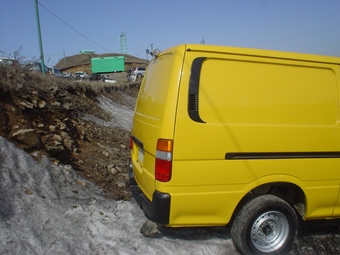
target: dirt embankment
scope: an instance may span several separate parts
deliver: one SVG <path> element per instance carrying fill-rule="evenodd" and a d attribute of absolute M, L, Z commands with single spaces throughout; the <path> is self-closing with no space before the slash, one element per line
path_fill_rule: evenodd
<path fill-rule="evenodd" d="M 122 94 L 135 99 L 138 93 L 139 81 L 132 83 L 127 81 L 125 73 L 117 77 L 117 83 L 111 84 L 100 82 L 77 82 L 73 80 L 59 79 L 33 74 L 27 70 L 19 68 L 0 66 L 0 135 L 11 141 L 38 159 L 42 155 L 46 155 L 56 164 L 69 164 L 82 176 L 104 188 L 106 196 L 116 199 L 130 199 L 128 179 L 129 135 L 129 130 L 116 126 L 102 126 L 91 120 L 85 120 L 84 116 L 92 116 L 105 122 L 111 118 L 110 114 L 100 107 L 98 98 L 102 96 L 122 105 L 126 103 Z"/>

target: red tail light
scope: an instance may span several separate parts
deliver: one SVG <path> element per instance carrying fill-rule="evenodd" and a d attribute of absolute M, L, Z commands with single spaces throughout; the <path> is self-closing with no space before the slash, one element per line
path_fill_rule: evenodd
<path fill-rule="evenodd" d="M 131 135 L 130 140 L 130 142 L 129 145 L 131 151 L 133 147 L 133 140 Z"/>
<path fill-rule="evenodd" d="M 157 142 L 156 153 L 155 172 L 155 176 L 156 180 L 164 182 L 166 182 L 170 181 L 171 177 L 172 167 L 172 160 L 173 140 L 159 139 Z"/>

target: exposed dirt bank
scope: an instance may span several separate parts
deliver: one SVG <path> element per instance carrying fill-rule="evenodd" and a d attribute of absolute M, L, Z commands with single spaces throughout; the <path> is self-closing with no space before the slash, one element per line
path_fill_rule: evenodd
<path fill-rule="evenodd" d="M 81 175 L 105 189 L 106 196 L 116 199 L 130 199 L 130 194 L 128 188 L 128 176 L 127 169 L 129 153 L 129 128 L 116 124 L 109 112 L 105 111 L 101 105 L 106 102 L 110 103 L 117 107 L 125 107 L 132 110 L 138 91 L 139 80 L 133 83 L 127 82 L 126 74 L 117 74 L 117 83 L 111 84 L 100 82 L 76 82 L 72 80 L 60 79 L 33 74 L 23 69 L 0 66 L 0 135 L 15 143 L 18 147 L 22 148 L 38 159 L 42 155 L 46 155 L 56 164 L 70 164 Z M 104 126 L 103 123 L 110 123 Z M 116 117 L 116 122 L 120 121 Z"/>

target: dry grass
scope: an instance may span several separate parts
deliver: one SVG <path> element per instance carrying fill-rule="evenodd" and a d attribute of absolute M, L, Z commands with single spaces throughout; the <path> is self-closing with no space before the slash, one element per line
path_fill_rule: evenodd
<path fill-rule="evenodd" d="M 71 79 L 56 78 L 50 75 L 34 74 L 28 70 L 24 68 L 18 67 L 12 67 L 0 65 L 0 83 L 3 90 L 25 91 L 29 92 L 33 90 L 40 92 L 48 92 L 50 93 L 59 89 L 65 89 L 69 91 L 76 91 L 79 93 L 83 93 L 88 96 L 92 98 L 103 93 L 109 92 L 113 90 L 117 90 L 131 86 L 135 86 L 136 83 L 117 81 L 119 82 L 113 84 L 102 82 L 78 81 Z"/>

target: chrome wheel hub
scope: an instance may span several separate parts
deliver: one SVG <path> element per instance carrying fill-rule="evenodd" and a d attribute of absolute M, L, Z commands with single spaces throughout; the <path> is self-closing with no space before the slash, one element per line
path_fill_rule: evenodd
<path fill-rule="evenodd" d="M 289 223 L 286 217 L 281 213 L 277 211 L 271 211 L 263 214 L 258 217 L 254 222 L 251 229 L 251 241 L 255 248 L 262 252 L 271 252 L 280 249 L 285 243 L 288 237 L 289 233 Z"/>

